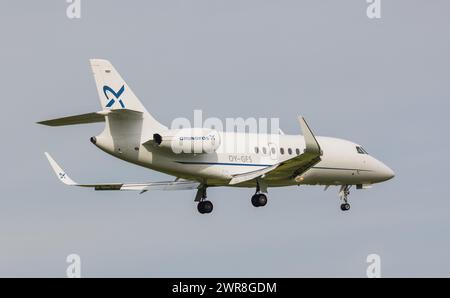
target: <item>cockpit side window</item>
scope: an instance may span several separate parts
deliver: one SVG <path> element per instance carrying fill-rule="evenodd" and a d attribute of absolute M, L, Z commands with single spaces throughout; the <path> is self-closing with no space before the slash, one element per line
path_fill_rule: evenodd
<path fill-rule="evenodd" d="M 360 146 L 356 146 L 356 149 L 359 154 L 368 154 L 366 150 L 362 147 Z"/>

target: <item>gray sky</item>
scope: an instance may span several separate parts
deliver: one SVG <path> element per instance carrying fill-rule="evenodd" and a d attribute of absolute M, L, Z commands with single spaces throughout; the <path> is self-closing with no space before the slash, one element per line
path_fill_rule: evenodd
<path fill-rule="evenodd" d="M 382 19 L 373 21 L 366 17 L 366 1 L 268 1 L 264 0 L 144 1 L 82 1 L 81 20 L 69 20 L 66 16 L 66 1 L 1 1 L 0 8 L 0 75 L 5 112 L 0 119 L 2 129 L 0 219 L 0 276 L 65 276 L 67 254 L 75 253 L 82 257 L 82 276 L 147 276 L 152 277 L 189 276 L 290 277 L 315 276 L 365 276 L 367 254 L 374 253 L 381 255 L 382 276 L 450 276 L 450 205 L 448 185 L 450 70 L 450 2 L 445 0 L 423 1 L 382 0 Z M 264 208 L 252 208 L 250 200 L 253 189 L 209 189 L 209 197 L 216 206 L 211 217 L 197 214 L 193 191 L 148 193 L 100 192 L 66 187 L 57 181 L 42 152 L 49 151 L 75 179 L 84 182 L 137 181 L 156 181 L 170 177 L 112 158 L 89 143 L 89 137 L 100 133 L 102 125 L 93 125 L 53 128 L 35 125 L 36 120 L 100 110 L 94 82 L 88 62 L 88 58 L 106 58 L 113 63 L 153 115 L 168 126 L 174 117 L 186 116 L 192 120 L 193 109 L 202 109 L 205 117 L 281 117 L 281 128 L 287 133 L 299 133 L 296 115 L 305 115 L 316 134 L 346 138 L 361 144 L 373 155 L 395 169 L 395 179 L 368 190 L 351 192 L 352 211 L 341 213 L 336 187 L 325 192 L 319 187 L 270 189 L 269 204 Z"/>

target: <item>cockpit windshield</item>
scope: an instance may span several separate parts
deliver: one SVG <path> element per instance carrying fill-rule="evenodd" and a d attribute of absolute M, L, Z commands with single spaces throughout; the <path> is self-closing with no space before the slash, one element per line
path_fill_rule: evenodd
<path fill-rule="evenodd" d="M 356 146 L 356 149 L 359 154 L 368 154 L 368 153 L 364 148 L 360 146 Z"/>

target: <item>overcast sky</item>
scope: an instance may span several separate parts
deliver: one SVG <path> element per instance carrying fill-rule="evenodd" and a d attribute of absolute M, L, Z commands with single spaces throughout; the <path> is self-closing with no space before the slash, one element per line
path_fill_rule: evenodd
<path fill-rule="evenodd" d="M 20 1 L 1 1 L 0 8 L 0 74 L 4 112 L 0 118 L 2 137 L 0 178 L 3 186 L 0 198 L 0 276 L 65 276 L 67 254 L 78 253 L 82 261 L 82 276 L 215 277 L 219 276 L 260 277 L 347 276 L 364 277 L 367 269 L 366 256 L 372 253 L 380 254 L 382 276 L 450 276 L 450 225 L 448 112 L 450 105 L 450 2 L 446 0 L 423 1 L 383 0 L 381 19 L 373 20 L 366 17 L 367 1 L 298 1 L 235 0 L 173 1 L 81 1 L 81 19 L 71 20 L 66 17 L 66 1 Z M 296 115 L 304 115 L 317 135 L 340 137 L 362 144 L 372 155 L 389 165 L 396 173 L 395 179 L 366 190 L 355 190 L 350 194 L 351 212 L 341 213 L 336 186 L 325 192 L 319 187 L 269 189 L 269 204 L 264 208 L 254 208 L 249 201 L 254 189 L 210 188 L 208 197 L 214 202 L 214 212 L 208 216 L 197 214 L 193 191 L 136 193 L 132 192 L 102 192 L 66 187 L 57 181 L 42 152 L 49 151 L 74 179 L 83 182 L 136 182 L 166 180 L 171 177 L 129 164 L 105 154 L 90 143 L 88 138 L 102 131 L 102 124 L 53 128 L 36 125 L 36 121 L 73 114 L 97 111 L 100 107 L 94 82 L 88 62 L 88 58 L 106 58 L 112 62 L 148 109 L 158 120 L 167 125 L 176 117 L 192 118 L 194 109 L 202 109 L 205 117 L 278 117 L 285 133 L 300 133 Z"/>

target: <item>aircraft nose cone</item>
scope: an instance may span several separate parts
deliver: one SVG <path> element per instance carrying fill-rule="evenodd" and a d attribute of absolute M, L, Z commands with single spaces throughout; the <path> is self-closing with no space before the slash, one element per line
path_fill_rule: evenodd
<path fill-rule="evenodd" d="M 395 178 L 395 172 L 390 168 L 384 164 L 382 164 L 382 166 L 380 168 L 380 174 L 382 181 L 386 181 L 392 179 L 394 176 Z"/>

